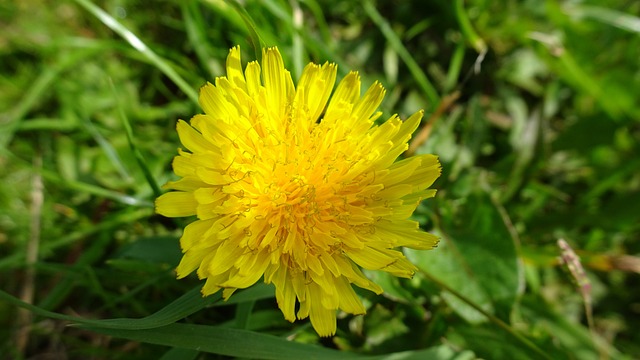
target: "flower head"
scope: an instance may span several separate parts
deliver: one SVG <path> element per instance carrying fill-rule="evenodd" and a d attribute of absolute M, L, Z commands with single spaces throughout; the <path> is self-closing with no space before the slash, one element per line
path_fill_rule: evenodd
<path fill-rule="evenodd" d="M 395 115 L 377 127 L 373 122 L 382 114 L 376 111 L 386 92 L 377 81 L 361 97 L 360 80 L 357 72 L 351 72 L 342 79 L 333 93 L 337 66 L 331 63 L 307 64 L 296 87 L 277 48 L 263 49 L 262 67 L 254 60 L 242 71 L 239 46 L 230 50 L 226 63 L 227 75 L 201 87 L 199 100 L 205 114 L 194 116 L 189 123 L 180 120 L 177 125 L 178 134 L 186 150 L 180 150 L 173 162 L 173 170 L 180 179 L 166 184 L 164 188 L 174 190 L 159 197 L 156 202 L 157 213 L 170 217 L 197 216 L 184 230 L 180 243 L 184 255 L 177 269 L 178 278 L 182 278 L 196 270 L 200 279 L 207 279 L 201 292 L 206 296 L 222 289 L 225 300 L 237 289 L 249 287 L 261 278 L 275 285 L 277 304 L 288 321 L 310 317 L 313 326 L 320 336 L 330 336 L 336 332 L 336 313 L 338 309 L 354 314 L 364 314 L 366 310 L 350 284 L 381 294 L 382 289 L 363 275 L 360 268 L 385 271 L 400 277 L 411 277 L 416 269 L 398 248 L 431 249 L 439 242 L 434 235 L 420 230 L 417 222 L 409 219 L 420 202 L 435 195 L 436 190 L 428 189 L 441 172 L 436 155 L 420 155 L 395 162 L 407 148 L 407 143 L 424 113 L 420 111 L 403 121 Z"/>

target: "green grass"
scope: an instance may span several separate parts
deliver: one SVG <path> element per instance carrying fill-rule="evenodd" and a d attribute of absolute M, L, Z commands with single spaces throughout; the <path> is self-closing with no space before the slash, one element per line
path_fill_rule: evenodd
<path fill-rule="evenodd" d="M 580 2 L 399 1 L 278 0 L 218 1 L 26 1 L 0 3 L 0 226 L 0 358 L 24 359 L 41 355 L 73 359 L 333 358 L 344 357 L 423 359 L 620 359 L 640 357 L 640 199 L 640 24 L 640 3 L 609 0 Z M 306 62 L 336 62 L 340 78 L 350 70 L 359 70 L 366 88 L 377 79 L 388 89 L 382 109 L 387 116 L 397 112 L 404 118 L 422 107 L 427 113 L 419 133 L 429 138 L 412 146 L 416 153 L 438 153 L 444 167 L 436 198 L 421 205 L 413 216 L 443 240 L 438 249 L 405 252 L 421 271 L 409 281 L 374 272 L 367 273 L 386 290 L 383 297 L 361 291 L 368 313 L 364 316 L 340 316 L 335 338 L 319 339 L 307 321 L 287 323 L 278 309 L 270 287 L 257 286 L 234 295 L 228 303 L 198 296 L 199 281 L 193 277 L 176 281 L 173 271 L 181 255 L 177 241 L 186 222 L 154 215 L 152 205 L 161 184 L 172 178 L 170 163 L 180 145 L 174 124 L 198 113 L 197 88 L 223 73 L 227 49 L 239 43 L 245 63 L 260 56 L 260 46 L 278 46 L 296 80 Z M 568 270 L 558 262 L 560 237 L 566 240 L 579 255 L 591 284 L 592 327 L 588 323 L 583 299 Z"/>

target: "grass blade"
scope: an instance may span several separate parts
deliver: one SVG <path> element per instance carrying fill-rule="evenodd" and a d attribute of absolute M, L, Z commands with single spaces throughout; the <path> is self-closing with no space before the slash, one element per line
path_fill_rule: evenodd
<path fill-rule="evenodd" d="M 133 33 L 114 18 L 91 2 L 87 0 L 74 0 L 104 24 L 126 40 L 129 44 L 160 70 L 176 84 L 194 103 L 198 104 L 198 97 L 197 93 L 192 86 L 187 83 L 171 66 L 168 61 L 160 57 L 143 42 Z"/>
<path fill-rule="evenodd" d="M 143 318 L 138 319 L 122 318 L 97 320 L 87 319 L 55 313 L 24 302 L 13 296 L 5 292 L 0 290 L 0 299 L 15 306 L 29 310 L 38 315 L 55 319 L 68 321 L 98 329 L 139 330 L 156 328 L 171 324 L 192 314 L 210 305 L 220 302 L 221 298 L 220 293 L 215 294 L 208 297 L 203 297 L 200 293 L 200 286 L 198 286 L 155 313 Z M 261 283 L 244 290 L 226 302 L 222 302 L 222 305 L 256 300 L 273 297 L 274 291 L 271 286 Z"/>
<path fill-rule="evenodd" d="M 388 23 L 377 10 L 371 2 L 370 0 L 366 0 L 363 4 L 364 9 L 373 22 L 377 25 L 387 40 L 407 66 L 409 70 L 429 101 L 429 109 L 433 108 L 439 103 L 440 99 L 437 91 L 424 72 L 411 55 L 400 39 Z"/>
<path fill-rule="evenodd" d="M 89 330 L 115 337 L 161 345 L 184 348 L 235 357 L 257 359 L 312 359 L 321 360 L 363 358 L 353 353 L 335 351 L 317 346 L 288 341 L 282 338 L 250 331 L 230 328 L 189 324 L 172 324 L 166 326 L 142 331 L 117 329 L 97 328 L 86 326 Z"/>
<path fill-rule="evenodd" d="M 110 85 L 114 96 L 118 105 L 118 112 L 123 124 L 129 146 L 145 178 L 153 191 L 155 197 L 159 197 L 161 194 L 161 190 L 151 172 L 144 157 L 135 144 L 131 125 L 125 113 L 114 84 L 110 80 Z"/>

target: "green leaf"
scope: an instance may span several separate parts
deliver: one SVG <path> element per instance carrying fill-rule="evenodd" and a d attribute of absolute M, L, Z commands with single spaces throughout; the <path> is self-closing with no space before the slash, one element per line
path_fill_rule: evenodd
<path fill-rule="evenodd" d="M 196 287 L 168 305 L 155 313 L 146 317 L 138 319 L 124 318 L 96 320 L 87 319 L 51 312 L 30 304 L 24 302 L 16 298 L 5 292 L 0 290 L 0 299 L 19 307 L 27 309 L 38 315 L 51 318 L 68 321 L 83 325 L 108 329 L 126 329 L 135 330 L 156 328 L 173 323 L 190 315 L 208 306 L 216 306 L 234 304 L 242 302 L 251 301 L 273 297 L 274 291 L 272 286 L 261 283 L 244 290 L 233 296 L 227 302 L 220 302 L 221 294 L 217 293 L 207 297 L 202 297 L 200 293 L 200 287 Z"/>
<path fill-rule="evenodd" d="M 194 103 L 198 104 L 198 95 L 194 89 L 195 88 L 184 80 L 167 60 L 159 56 L 138 37 L 116 19 L 88 0 L 76 0 L 76 2 L 107 26 L 119 35 L 152 64 L 161 71 L 177 85 Z"/>
<path fill-rule="evenodd" d="M 229 356 L 257 359 L 315 359 L 358 358 L 355 354 L 344 353 L 315 346 L 293 342 L 277 337 L 245 330 L 222 327 L 188 324 L 172 324 L 167 326 L 141 331 L 137 330 L 111 329 L 86 326 L 89 330 L 115 337 L 155 344 L 190 349 Z"/>
<path fill-rule="evenodd" d="M 494 309 L 486 292 L 483 288 L 477 276 L 468 266 L 465 259 L 453 241 L 447 237 L 443 237 L 440 242 L 437 248 L 431 251 L 420 251 L 405 249 L 407 256 L 420 270 L 453 288 L 465 296 L 479 307 L 490 313 L 494 313 Z M 470 323 L 478 323 L 486 321 L 486 317 L 453 295 L 447 292 L 443 292 L 442 295 L 445 301 L 450 305 L 453 310 Z"/>
<path fill-rule="evenodd" d="M 401 352 L 375 356 L 367 356 L 324 348 L 313 345 L 298 343 L 274 336 L 244 330 L 222 327 L 187 324 L 174 324 L 166 326 L 142 331 L 85 327 L 90 330 L 115 337 L 161 345 L 178 347 L 229 356 L 256 359 L 312 359 L 316 360 L 329 359 L 384 359 L 421 360 L 425 359 L 446 360 L 460 360 L 473 359 L 474 355 L 470 351 L 457 352 L 447 346 L 440 346 L 423 350 Z"/>
<path fill-rule="evenodd" d="M 416 265 L 429 276 L 447 285 L 466 297 L 479 307 L 507 322 L 509 321 L 511 310 L 522 286 L 523 279 L 516 250 L 516 245 L 498 210 L 489 195 L 484 192 L 478 192 L 469 196 L 467 201 L 451 219 L 442 223 L 443 237 L 438 248 L 431 251 L 407 251 L 407 254 Z M 481 322 L 485 317 L 450 294 L 444 292 L 443 297 L 459 315 L 471 322 Z"/>
<path fill-rule="evenodd" d="M 397 32 L 392 29 L 387 20 L 383 17 L 370 0 L 362 2 L 362 5 L 366 13 L 376 25 L 385 37 L 392 48 L 396 51 L 398 55 L 403 61 L 408 68 L 416 82 L 424 93 L 429 101 L 429 109 L 434 109 L 440 101 L 440 98 L 437 91 L 421 67 L 407 49 L 398 36 Z"/>

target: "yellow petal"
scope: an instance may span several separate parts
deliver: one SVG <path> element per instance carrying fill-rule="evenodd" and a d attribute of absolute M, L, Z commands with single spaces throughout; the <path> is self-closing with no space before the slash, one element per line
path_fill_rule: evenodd
<path fill-rule="evenodd" d="M 175 191 L 173 192 L 166 193 L 157 198 L 155 204 L 156 211 L 157 213 L 167 217 L 182 217 L 196 215 L 197 204 L 198 205 L 192 192 Z"/>
<path fill-rule="evenodd" d="M 298 90 L 294 101 L 298 107 L 304 109 L 307 113 L 307 118 L 311 123 L 315 123 L 324 109 L 335 83 L 337 69 L 335 64 L 326 63 L 321 66 L 311 63 L 305 67 L 298 83 Z"/>
<path fill-rule="evenodd" d="M 395 143 L 403 143 L 407 142 L 410 138 L 412 133 L 416 130 L 420 123 L 420 121 L 425 111 L 421 110 L 411 115 L 408 119 L 403 122 L 401 127 L 397 134 L 391 140 Z"/>
<path fill-rule="evenodd" d="M 356 294 L 351 285 L 349 281 L 344 277 L 340 277 L 334 281 L 339 298 L 339 308 L 348 313 L 355 314 L 365 314 L 366 311 L 361 301 Z"/>
<path fill-rule="evenodd" d="M 328 309 L 322 305 L 321 300 L 323 295 L 318 285 L 311 283 L 309 286 L 309 295 L 313 300 L 310 304 L 309 316 L 313 327 L 321 337 L 326 337 L 334 335 L 336 331 L 336 310 Z"/>
<path fill-rule="evenodd" d="M 176 181 L 170 181 L 163 185 L 161 189 L 169 190 L 190 191 L 192 192 L 198 190 L 199 188 L 207 186 L 207 184 L 203 182 L 196 177 L 186 176 Z"/>
<path fill-rule="evenodd" d="M 228 119 L 232 119 L 237 115 L 237 111 L 228 101 L 225 97 L 223 92 L 211 83 L 208 83 L 200 88 L 199 101 L 200 105 L 207 115 L 213 116 L 217 118 L 225 120 Z"/>
<path fill-rule="evenodd" d="M 407 220 L 403 221 L 381 221 L 376 224 L 376 236 L 380 237 L 380 238 L 393 237 L 397 239 L 397 245 L 413 248 L 415 249 L 428 250 L 436 247 L 439 241 L 438 237 L 427 232 L 419 230 L 417 222 Z"/>
<path fill-rule="evenodd" d="M 347 256 L 364 269 L 375 270 L 382 269 L 390 265 L 398 259 L 403 256 L 401 252 L 385 249 L 377 248 L 369 246 L 365 246 L 363 249 L 351 249 L 347 252 Z"/>
<path fill-rule="evenodd" d="M 263 50 L 263 68 L 264 86 L 266 90 L 267 100 L 269 105 L 269 109 L 273 111 L 278 115 L 282 115 L 285 109 L 287 90 L 287 82 L 283 60 L 277 48 L 274 47 Z"/>
<path fill-rule="evenodd" d="M 251 61 L 247 66 L 245 72 L 246 79 L 247 85 L 247 91 L 249 96 L 253 97 L 257 97 L 260 91 L 261 86 L 262 86 L 260 78 L 260 73 L 261 69 L 259 63 L 255 61 Z"/>
<path fill-rule="evenodd" d="M 414 172 L 422 163 L 421 159 L 417 157 L 412 157 L 397 162 L 392 165 L 389 169 L 390 171 L 384 176 L 378 178 L 380 183 L 383 183 L 387 187 L 402 182 L 414 173 Z"/>
<path fill-rule="evenodd" d="M 225 301 L 229 299 L 229 297 L 238 289 L 236 288 L 224 288 L 222 297 Z"/>
<path fill-rule="evenodd" d="M 325 118 L 329 118 L 337 112 L 339 112 L 339 107 L 345 104 L 349 104 L 353 105 L 358 99 L 360 95 L 360 79 L 357 72 L 352 71 L 345 76 L 340 82 L 333 95 L 330 100 Z"/>
<path fill-rule="evenodd" d="M 292 280 L 287 275 L 287 270 L 286 266 L 280 266 L 278 270 L 279 274 L 279 280 L 275 283 L 276 287 L 276 297 L 278 305 L 282 312 L 286 320 L 292 322 L 296 320 L 295 311 L 296 296 L 295 294 Z"/>
<path fill-rule="evenodd" d="M 203 239 L 208 231 L 213 225 L 215 219 L 209 219 L 207 220 L 197 220 L 187 225 L 184 230 L 183 234 L 180 239 L 181 248 L 183 252 L 188 250 Z"/>
<path fill-rule="evenodd" d="M 385 90 L 382 85 L 378 82 L 374 82 L 367 91 L 364 95 L 355 105 L 352 113 L 352 117 L 358 122 L 363 121 L 369 121 L 369 119 L 373 114 L 373 113 L 379 106 L 384 98 Z"/>
<path fill-rule="evenodd" d="M 259 254 L 255 255 L 251 254 L 246 254 L 242 257 L 252 257 L 256 258 L 251 267 L 244 269 L 238 269 L 238 272 L 227 281 L 221 284 L 223 287 L 246 288 L 256 283 L 263 275 L 269 263 L 269 259 L 268 254 Z"/>
<path fill-rule="evenodd" d="M 199 267 L 207 253 L 200 251 L 187 251 L 182 258 L 176 270 L 177 275 L 178 279 L 184 278 L 191 273 L 197 268 Z"/>
<path fill-rule="evenodd" d="M 220 290 L 220 287 L 216 285 L 215 280 L 211 278 L 209 278 L 205 283 L 201 291 L 204 297 L 212 294 L 215 293 Z"/>
<path fill-rule="evenodd" d="M 230 49 L 229 54 L 226 61 L 226 65 L 227 77 L 231 83 L 237 86 L 246 91 L 246 84 L 243 72 L 242 71 L 240 46 L 236 46 Z"/>
<path fill-rule="evenodd" d="M 186 148 L 192 152 L 205 152 L 212 148 L 212 144 L 207 141 L 200 133 L 191 126 L 184 121 L 180 119 L 177 124 L 177 131 L 179 136 L 182 143 Z"/>
<path fill-rule="evenodd" d="M 441 167 L 437 157 L 433 155 L 422 155 L 418 158 L 420 158 L 422 162 L 420 167 L 408 178 L 404 181 L 407 183 L 413 184 L 421 190 L 430 187 L 441 174 Z"/>

